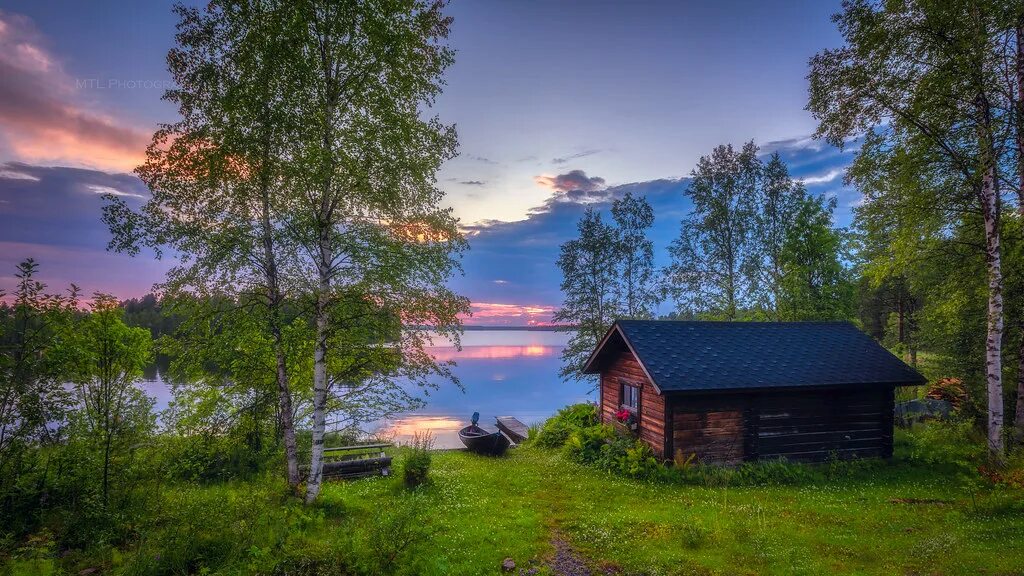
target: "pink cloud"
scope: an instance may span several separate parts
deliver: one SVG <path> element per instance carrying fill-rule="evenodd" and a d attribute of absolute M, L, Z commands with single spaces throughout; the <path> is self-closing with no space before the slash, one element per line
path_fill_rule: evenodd
<path fill-rule="evenodd" d="M 567 192 L 574 191 L 593 192 L 605 188 L 606 183 L 604 178 L 598 177 L 588 177 L 583 170 L 573 170 L 567 173 L 556 175 L 539 175 L 534 178 L 535 182 L 542 187 L 548 188 L 556 192 Z"/>
<path fill-rule="evenodd" d="M 0 291 L 7 292 L 8 298 L 18 284 L 15 275 L 17 263 L 32 256 L 39 264 L 38 280 L 46 284 L 48 293 L 60 293 L 66 291 L 73 282 L 80 287 L 86 300 L 95 292 L 109 293 L 121 298 L 137 297 L 152 291 L 154 283 L 161 281 L 170 265 L 169 262 L 152 259 L 133 259 L 129 256 L 92 248 L 48 245 L 35 243 L 0 241 Z"/>
<path fill-rule="evenodd" d="M 77 81 L 64 72 L 57 58 L 45 48 L 46 41 L 29 19 L 23 16 L 0 11 L 0 136 L 3 140 L 3 147 L 18 160 L 34 163 L 58 163 L 112 170 L 129 171 L 142 162 L 149 139 L 148 131 L 123 125 L 83 104 Z"/>
<path fill-rule="evenodd" d="M 475 325 L 534 325 L 539 326 L 552 324 L 552 316 L 557 309 L 557 306 L 545 305 L 528 305 L 504 303 L 473 302 L 471 306 L 473 314 L 471 318 L 466 319 L 467 323 Z"/>

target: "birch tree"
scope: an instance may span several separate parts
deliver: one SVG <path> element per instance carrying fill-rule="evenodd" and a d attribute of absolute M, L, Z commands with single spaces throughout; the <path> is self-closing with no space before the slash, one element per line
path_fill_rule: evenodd
<path fill-rule="evenodd" d="M 280 428 L 286 456 L 288 483 L 296 490 L 300 481 L 291 388 L 282 336 L 282 310 L 286 288 L 279 262 L 290 249 L 286 244 L 281 211 L 290 190 L 284 175 L 284 143 L 297 118 L 288 104 L 292 90 L 283 69 L 287 65 L 283 56 L 289 49 L 279 32 L 289 17 L 288 5 L 271 2 L 213 2 L 202 9 L 178 5 L 175 10 L 179 17 L 177 44 L 167 55 L 168 67 L 177 87 L 167 91 L 163 98 L 177 105 L 180 121 L 162 126 L 154 135 L 144 164 L 135 171 L 151 191 L 151 196 L 137 213 L 121 198 L 110 196 L 103 215 L 114 235 L 111 248 L 136 254 L 143 245 L 154 249 L 158 257 L 168 248 L 178 257 L 180 263 L 171 269 L 162 288 L 167 297 L 188 294 L 249 304 L 244 307 L 221 310 L 224 314 L 260 314 L 274 352 Z"/>
<path fill-rule="evenodd" d="M 988 443 L 991 457 L 1001 458 L 1003 451 L 1003 406 L 1002 353 L 1003 321 L 1000 171 L 1007 138 L 1007 102 L 994 88 L 1005 73 L 998 58 L 999 22 L 1003 20 L 1007 3 L 966 1 L 877 3 L 867 0 L 848 0 L 835 19 L 846 43 L 842 48 L 820 52 L 811 60 L 809 109 L 819 122 L 817 135 L 840 147 L 851 137 L 871 132 L 882 147 L 928 158 L 931 172 L 937 167 L 956 181 L 941 190 L 950 195 L 970 194 L 983 222 L 983 242 L 988 284 L 988 303 L 985 359 L 988 402 Z"/>
<path fill-rule="evenodd" d="M 618 280 L 615 285 L 617 298 L 624 317 L 636 319 L 648 319 L 653 317 L 654 308 L 658 304 L 659 298 L 653 259 L 654 255 L 653 243 L 647 236 L 647 231 L 653 226 L 654 220 L 653 210 L 645 198 L 626 193 L 623 197 L 612 201 L 611 214 L 614 222 L 616 235 Z"/>
<path fill-rule="evenodd" d="M 710 156 L 701 157 L 692 173 L 692 181 L 686 193 L 693 203 L 692 212 L 682 223 L 679 237 L 671 244 L 669 251 L 672 261 L 666 272 L 667 280 L 678 307 L 701 311 L 714 319 L 737 320 L 750 303 L 752 280 L 758 264 L 752 241 L 759 166 L 756 146 L 750 141 L 737 151 L 730 145 L 717 146 Z"/>
<path fill-rule="evenodd" d="M 795 217 L 803 202 L 807 201 L 807 194 L 803 185 L 790 177 L 788 169 L 778 153 L 774 153 L 762 167 L 757 188 L 755 213 L 753 219 L 753 244 L 760 260 L 753 265 L 753 291 L 757 306 L 771 320 L 781 320 L 780 303 L 784 298 L 783 289 L 784 274 L 783 249 L 797 222 Z"/>
<path fill-rule="evenodd" d="M 561 378 L 569 380 L 581 380 L 586 378 L 582 371 L 586 361 L 613 322 L 623 311 L 617 296 L 618 265 L 621 252 L 616 229 L 602 219 L 600 212 L 589 206 L 577 225 L 578 237 L 561 245 L 558 265 L 562 273 L 561 290 L 563 294 L 563 304 L 553 316 L 553 321 L 572 325 L 573 334 L 562 353 Z"/>
<path fill-rule="evenodd" d="M 456 131 L 426 112 L 442 88 L 444 71 L 453 61 L 453 51 L 445 44 L 451 21 L 443 12 L 443 2 L 404 0 L 396 2 L 333 2 L 309 0 L 293 4 L 287 26 L 279 32 L 289 45 L 286 75 L 293 90 L 295 117 L 303 119 L 288 136 L 288 174 L 294 188 L 287 210 L 287 230 L 301 252 L 295 261 L 298 279 L 308 279 L 301 289 L 310 296 L 311 322 L 314 328 L 311 467 L 306 489 L 306 502 L 315 501 L 321 486 L 324 436 L 332 390 L 355 387 L 367 372 L 334 372 L 331 368 L 365 347 L 343 336 L 362 329 L 363 314 L 350 319 L 336 313 L 339 302 L 363 299 L 370 308 L 401 319 L 404 325 L 427 325 L 457 341 L 461 313 L 468 312 L 468 302 L 447 289 L 446 282 L 458 269 L 458 255 L 466 246 L 450 210 L 439 207 L 443 194 L 434 183 L 440 164 L 456 154 Z M 397 373 L 417 384 L 428 385 L 431 377 L 454 380 L 448 365 L 436 363 L 424 349 L 430 341 L 426 331 L 402 330 L 384 343 L 398 354 Z M 331 347 L 336 340 L 350 345 Z"/>

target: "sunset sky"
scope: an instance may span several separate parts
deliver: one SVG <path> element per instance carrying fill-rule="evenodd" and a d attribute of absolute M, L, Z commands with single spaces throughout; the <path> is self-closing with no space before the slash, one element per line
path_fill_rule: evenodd
<path fill-rule="evenodd" d="M 839 2 L 814 1 L 688 2 L 558 2 L 455 0 L 448 10 L 455 20 L 450 42 L 458 53 L 434 112 L 459 129 L 460 156 L 444 165 L 438 182 L 469 235 L 471 248 L 462 262 L 466 273 L 452 284 L 475 303 L 471 324 L 543 324 L 560 303 L 557 246 L 572 236 L 585 204 L 604 206 L 629 189 L 646 196 L 656 210 L 655 240 L 660 264 L 689 207 L 683 195 L 687 176 L 699 157 L 719 144 L 755 140 L 765 153 L 778 150 L 813 192 L 838 197 L 837 224 L 847 225 L 858 193 L 842 185 L 843 170 L 853 155 L 810 139 L 815 123 L 805 110 L 807 59 L 822 49 L 838 46 L 840 38 L 829 18 Z M 0 12 L 0 289 L 12 287 L 15 263 L 29 256 L 41 262 L 42 279 L 55 291 L 74 281 L 86 291 L 107 291 L 123 297 L 143 295 L 161 278 L 169 263 L 105 252 L 109 234 L 100 220 L 101 193 L 111 192 L 138 204 L 148 193 L 132 172 L 157 124 L 175 120 L 175 109 L 159 97 L 170 84 L 164 58 L 173 41 L 175 19 L 169 6 L 154 2 L 64 2 L 7 0 Z"/>

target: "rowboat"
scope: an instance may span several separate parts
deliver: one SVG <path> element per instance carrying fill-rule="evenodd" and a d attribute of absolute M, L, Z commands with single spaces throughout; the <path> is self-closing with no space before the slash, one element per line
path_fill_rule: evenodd
<path fill-rule="evenodd" d="M 497 456 L 503 455 L 512 442 L 500 431 L 490 432 L 478 426 L 479 413 L 474 412 L 470 425 L 463 428 L 459 431 L 459 438 L 469 451 L 484 455 Z"/>
<path fill-rule="evenodd" d="M 480 454 L 494 456 L 499 456 L 505 453 L 511 443 L 509 439 L 500 431 L 490 432 L 475 425 L 470 425 L 459 430 L 459 438 L 468 450 Z"/>

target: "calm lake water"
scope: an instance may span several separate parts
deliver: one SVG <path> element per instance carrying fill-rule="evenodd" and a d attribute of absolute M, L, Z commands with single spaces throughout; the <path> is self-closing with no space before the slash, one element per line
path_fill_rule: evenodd
<path fill-rule="evenodd" d="M 492 429 L 496 416 L 515 416 L 528 425 L 542 421 L 566 404 L 596 400 L 596 393 L 590 390 L 590 384 L 564 383 L 558 376 L 561 352 L 570 334 L 559 332 L 516 330 L 477 330 L 464 332 L 461 351 L 440 341 L 429 351 L 440 360 L 454 359 L 458 365 L 453 369 L 463 385 L 463 391 L 450 384 L 443 384 L 424 398 L 427 406 L 414 412 L 400 415 L 393 420 L 378 423 L 375 427 L 385 435 L 394 436 L 395 442 L 408 442 L 416 432 L 428 431 L 435 437 L 435 447 L 442 448 L 462 447 L 457 435 L 457 430 L 468 424 L 473 412 L 480 412 L 482 425 Z M 164 409 L 171 398 L 170 388 L 154 373 L 143 385 L 146 392 L 157 399 L 157 409 Z"/>

